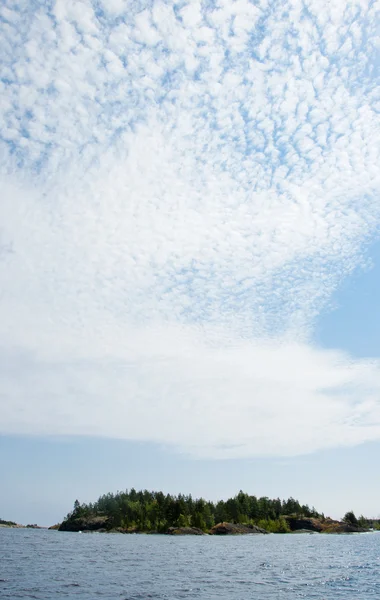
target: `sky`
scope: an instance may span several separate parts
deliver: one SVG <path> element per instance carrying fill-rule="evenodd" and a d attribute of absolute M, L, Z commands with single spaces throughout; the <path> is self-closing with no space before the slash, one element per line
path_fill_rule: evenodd
<path fill-rule="evenodd" d="M 221 499 L 243 490 L 253 494 L 296 498 L 338 518 L 350 509 L 371 516 L 380 516 L 380 483 L 376 476 L 380 446 L 380 238 L 379 1 L 266 0 L 190 0 L 3 0 L 0 7 L 0 460 L 1 474 L 0 517 L 49 525 L 62 519 L 76 500 L 93 502 L 100 494 L 133 486 Z"/>

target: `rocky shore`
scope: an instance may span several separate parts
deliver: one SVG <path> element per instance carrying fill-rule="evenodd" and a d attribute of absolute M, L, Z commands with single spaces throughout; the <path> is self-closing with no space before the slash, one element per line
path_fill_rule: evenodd
<path fill-rule="evenodd" d="M 59 531 L 70 531 L 74 532 L 83 531 L 121 533 L 145 533 L 136 529 L 125 529 L 120 527 L 114 528 L 110 527 L 110 522 L 108 518 L 99 516 L 90 518 L 79 518 L 65 521 L 58 527 Z M 211 528 L 207 533 L 211 535 L 233 535 L 256 534 L 268 534 L 266 530 L 253 525 L 236 524 L 232 523 L 222 522 Z M 196 527 L 170 527 L 165 533 L 168 535 L 206 535 L 206 532 Z M 147 533 L 157 533 L 154 530 Z"/>
<path fill-rule="evenodd" d="M 346 533 L 362 533 L 368 530 L 361 527 L 343 522 L 334 520 L 329 518 L 324 519 L 308 518 L 302 518 L 288 516 L 284 517 L 288 524 L 289 528 L 292 533 L 302 532 L 319 533 L 337 533 L 341 534 Z"/>
<path fill-rule="evenodd" d="M 256 534 L 269 534 L 266 530 L 253 525 L 236 524 L 224 522 L 218 524 L 213 527 L 209 530 L 210 535 L 233 535 Z"/>
<path fill-rule="evenodd" d="M 168 535 L 207 535 L 201 529 L 194 527 L 170 527 L 167 532 Z"/>
<path fill-rule="evenodd" d="M 367 531 L 363 528 L 327 518 L 323 520 L 314 518 L 284 517 L 287 523 L 290 533 L 333 533 L 337 534 L 352 533 L 359 533 Z M 104 516 L 95 516 L 93 517 L 72 519 L 63 521 L 60 525 L 54 525 L 49 529 L 57 529 L 60 531 L 80 532 L 121 533 L 125 534 L 140 533 L 147 533 L 154 534 L 158 531 L 143 531 L 133 528 L 112 527 L 112 524 L 109 518 Z M 196 527 L 170 527 L 166 532 L 159 532 L 169 535 L 177 536 L 182 535 L 236 535 L 269 534 L 267 530 L 254 525 L 241 524 L 222 522 L 217 524 L 206 532 Z"/>
<path fill-rule="evenodd" d="M 193 535 L 217 535 L 221 536 L 230 535 L 269 534 L 267 530 L 254 525 L 224 522 L 218 523 L 206 532 L 196 527 L 169 527 L 167 531 L 162 532 L 152 531 L 144 531 L 134 528 L 112 527 L 112 522 L 108 516 L 94 516 L 85 518 L 68 519 L 59 524 L 55 524 L 48 529 L 61 531 L 76 532 L 121 533 L 125 534 L 142 533 L 156 534 L 161 533 L 174 536 Z M 358 526 L 328 518 L 322 519 L 285 516 L 284 518 L 287 524 L 289 533 L 298 534 L 340 534 L 363 533 L 369 530 Z M 11 521 L 1 521 L 0 528 L 35 529 L 47 529 L 35 524 L 22 525 Z"/>
<path fill-rule="evenodd" d="M 95 516 L 94 517 L 84 518 L 68 519 L 64 521 L 59 525 L 58 530 L 61 531 L 69 531 L 73 532 L 84 531 L 97 531 L 101 530 L 105 531 L 113 529 L 111 527 L 109 517 Z"/>

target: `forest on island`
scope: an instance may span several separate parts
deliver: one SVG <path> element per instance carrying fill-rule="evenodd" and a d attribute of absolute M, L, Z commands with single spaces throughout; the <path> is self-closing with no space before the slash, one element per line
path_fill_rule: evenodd
<path fill-rule="evenodd" d="M 0 525 L 6 526 L 9 527 L 13 527 L 17 525 L 14 521 L 5 520 L 0 518 Z"/>
<path fill-rule="evenodd" d="M 126 491 L 102 495 L 96 502 L 86 504 L 75 501 L 73 511 L 66 516 L 66 523 L 78 519 L 90 519 L 95 517 L 106 516 L 109 520 L 109 526 L 115 528 L 119 527 L 132 530 L 165 532 L 170 527 L 195 527 L 208 532 L 215 524 L 223 522 L 248 524 L 258 526 L 270 532 L 288 532 L 289 528 L 285 516 L 290 515 L 299 515 L 305 517 L 324 518 L 322 514 L 318 513 L 315 508 L 303 505 L 293 498 L 283 500 L 279 498 L 257 497 L 240 491 L 236 496 L 225 501 L 221 500 L 215 503 L 201 498 L 195 499 L 190 495 L 173 495 L 152 491 L 137 491 L 133 488 Z"/>

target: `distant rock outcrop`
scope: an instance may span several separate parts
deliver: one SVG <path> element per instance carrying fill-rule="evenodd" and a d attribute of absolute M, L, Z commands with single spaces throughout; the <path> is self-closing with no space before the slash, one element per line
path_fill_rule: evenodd
<path fill-rule="evenodd" d="M 323 522 L 323 526 L 322 533 L 330 533 L 332 534 L 337 533 L 341 534 L 348 533 L 362 533 L 368 531 L 368 529 L 360 527 L 360 526 L 338 521 L 335 521 L 331 519 L 327 519 Z"/>
<path fill-rule="evenodd" d="M 59 531 L 69 531 L 73 532 L 84 531 L 92 531 L 105 530 L 109 528 L 109 518 L 101 516 L 95 516 L 93 517 L 81 517 L 73 519 L 69 519 L 62 522 L 58 527 Z"/>
<path fill-rule="evenodd" d="M 319 519 L 285 516 L 285 519 L 288 524 L 291 531 L 294 532 L 298 530 L 306 530 L 320 533 L 323 529 L 322 523 Z"/>
<path fill-rule="evenodd" d="M 0 527 L 3 528 L 25 528 L 25 526 L 12 521 L 8 521 L 1 519 L 0 520 Z"/>
<path fill-rule="evenodd" d="M 300 530 L 295 530 L 290 533 L 295 534 L 304 534 L 315 535 L 319 533 L 317 531 L 302 529 L 298 529 Z"/>
<path fill-rule="evenodd" d="M 285 519 L 289 526 L 290 530 L 294 533 L 302 532 L 327 533 L 360 533 L 368 530 L 358 526 L 328 518 L 324 519 L 308 518 L 285 516 Z"/>
<path fill-rule="evenodd" d="M 223 522 L 218 524 L 213 527 L 209 530 L 210 535 L 232 535 L 255 534 L 265 534 L 269 533 L 266 530 L 253 525 L 246 525 Z"/>
<path fill-rule="evenodd" d="M 167 530 L 167 534 L 172 535 L 205 535 L 205 534 L 201 529 L 194 527 L 171 527 Z"/>

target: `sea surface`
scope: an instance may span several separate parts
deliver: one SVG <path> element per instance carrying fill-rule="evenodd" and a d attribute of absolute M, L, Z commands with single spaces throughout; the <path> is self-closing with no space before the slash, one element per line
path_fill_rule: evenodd
<path fill-rule="evenodd" d="M 75 533 L 39 530 L 0 529 L 0 599 L 57 599 L 90 600 L 201 599 L 236 600 L 255 599 L 262 600 L 327 599 L 361 600 L 380 599 L 380 534 L 332 535 L 267 535 L 228 537 L 175 537 L 171 536 Z"/>

